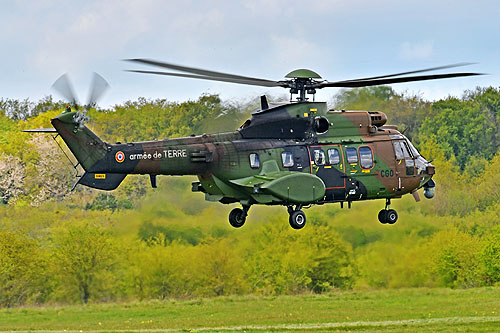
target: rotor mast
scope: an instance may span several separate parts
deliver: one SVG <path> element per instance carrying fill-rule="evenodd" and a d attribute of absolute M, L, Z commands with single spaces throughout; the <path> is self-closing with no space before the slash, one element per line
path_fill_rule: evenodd
<path fill-rule="evenodd" d="M 321 79 L 320 75 L 313 71 L 308 69 L 298 69 L 286 74 L 285 78 L 292 80 L 287 81 L 290 89 L 290 101 L 292 101 L 294 93 L 300 95 L 295 99 L 299 102 L 307 101 L 306 93 L 313 95 L 313 102 L 316 91 L 315 86 L 317 83 L 316 79 Z"/>

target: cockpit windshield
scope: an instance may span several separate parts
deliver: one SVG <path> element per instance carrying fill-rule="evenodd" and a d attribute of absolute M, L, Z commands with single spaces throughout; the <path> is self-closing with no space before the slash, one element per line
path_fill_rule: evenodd
<path fill-rule="evenodd" d="M 420 154 L 417 149 L 413 146 L 409 139 L 405 137 L 407 143 L 409 147 L 414 158 L 418 158 L 416 157 L 420 156 Z"/>
<path fill-rule="evenodd" d="M 424 171 L 426 170 L 427 165 L 431 164 L 422 156 L 420 154 L 416 148 L 413 145 L 408 138 L 404 137 L 409 148 L 415 160 L 415 165 L 419 170 Z"/>

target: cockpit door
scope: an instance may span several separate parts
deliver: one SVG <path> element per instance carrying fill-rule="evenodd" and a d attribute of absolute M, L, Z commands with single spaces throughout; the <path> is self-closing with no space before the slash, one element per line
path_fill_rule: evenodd
<path fill-rule="evenodd" d="M 393 140 L 393 144 L 395 153 L 396 165 L 396 175 L 399 179 L 398 189 L 401 190 L 401 178 L 412 178 L 417 176 L 417 173 L 415 171 L 415 160 L 411 153 L 410 148 L 405 140 Z"/>

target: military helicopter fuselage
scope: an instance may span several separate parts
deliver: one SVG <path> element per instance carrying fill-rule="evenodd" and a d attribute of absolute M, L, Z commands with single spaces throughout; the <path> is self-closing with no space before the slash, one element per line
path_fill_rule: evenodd
<path fill-rule="evenodd" d="M 435 171 L 434 167 L 420 155 L 407 138 L 391 126 L 385 125 L 387 118 L 383 112 L 327 110 L 326 102 L 299 102 L 259 109 L 235 132 L 152 141 L 110 144 L 101 140 L 86 127 L 82 127 L 74 120 L 76 112 L 65 112 L 51 121 L 53 125 L 86 171 L 77 183 L 99 189 L 114 190 L 128 174 L 150 174 L 152 186 L 156 188 L 156 175 L 196 175 L 200 181 L 192 183 L 192 191 L 204 193 L 206 200 L 224 203 L 242 203 L 242 209 L 237 208 L 230 219 L 231 224 L 238 227 L 243 224 L 249 208 L 253 204 L 280 205 L 288 206 L 292 228 L 300 228 L 306 222 L 293 224 L 291 216 L 304 206 L 337 202 L 350 204 L 355 201 L 385 198 L 388 205 L 390 200 L 426 187 L 426 196 L 431 196 L 435 185 L 431 179 Z M 381 216 L 381 222 L 394 224 L 397 214 L 391 218 Z M 388 215 L 391 207 L 386 207 L 382 214 Z"/>
<path fill-rule="evenodd" d="M 350 206 L 353 201 L 385 199 L 385 208 L 378 213 L 378 220 L 383 223 L 394 224 L 398 218 L 397 212 L 390 208 L 391 199 L 410 193 L 419 201 L 418 189 L 424 187 L 424 196 L 431 199 L 434 195 L 435 184 L 432 178 L 435 172 L 434 166 L 421 156 L 408 139 L 393 126 L 386 125 L 387 118 L 384 113 L 376 111 L 358 111 L 328 110 L 326 103 L 308 101 L 307 95 L 314 97 L 317 89 L 334 87 L 353 88 L 397 83 L 483 75 L 478 73 L 421 74 L 427 72 L 469 65 L 461 63 L 393 74 L 338 81 L 327 81 L 311 70 L 299 69 L 288 73 L 283 80 L 276 81 L 183 66 L 147 59 L 128 59 L 137 64 L 166 68 L 177 72 L 130 70 L 139 73 L 208 80 L 267 87 L 280 87 L 289 89 L 291 97 L 298 95 L 295 102 L 270 106 L 265 96 L 261 96 L 261 107 L 235 132 L 151 141 L 109 144 L 101 140 L 83 124 L 87 120 L 86 111 L 71 112 L 70 108 L 51 121 L 54 128 L 27 130 L 33 132 L 56 133 L 60 135 L 85 171 L 75 186 L 79 184 L 102 190 L 114 190 L 128 174 L 150 175 L 152 187 L 156 187 L 156 176 L 161 175 L 197 175 L 198 181 L 192 184 L 192 191 L 204 193 L 206 200 L 227 204 L 240 203 L 242 208 L 234 208 L 229 215 L 229 223 L 236 228 L 244 224 L 250 207 L 255 204 L 287 206 L 289 215 L 289 224 L 296 229 L 302 228 L 307 220 L 302 207 L 339 202 Z M 66 75 L 62 75 L 53 86 L 76 107 L 76 98 Z M 108 85 L 103 78 L 95 74 L 87 107 L 93 105 Z"/>

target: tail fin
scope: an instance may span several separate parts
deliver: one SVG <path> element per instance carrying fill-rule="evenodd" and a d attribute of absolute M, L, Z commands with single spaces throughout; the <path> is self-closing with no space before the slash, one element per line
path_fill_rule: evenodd
<path fill-rule="evenodd" d="M 104 163 L 107 150 L 106 144 L 89 129 L 85 126 L 80 126 L 80 124 L 73 119 L 77 112 L 67 112 L 59 115 L 51 120 L 53 126 L 62 138 L 85 171 L 89 171 L 95 165 L 99 162 Z"/>

